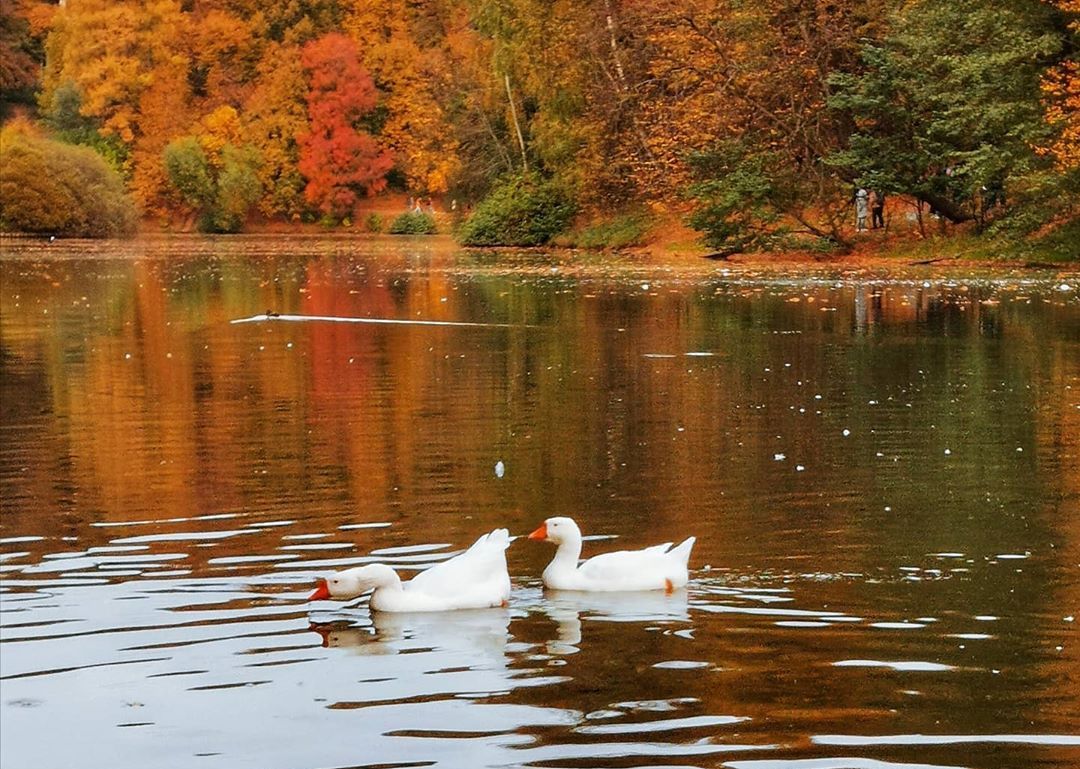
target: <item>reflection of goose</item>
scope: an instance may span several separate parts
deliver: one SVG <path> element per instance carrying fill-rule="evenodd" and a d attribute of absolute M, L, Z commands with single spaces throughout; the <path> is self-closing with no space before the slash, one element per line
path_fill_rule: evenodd
<path fill-rule="evenodd" d="M 436 564 L 404 583 L 392 568 L 383 564 L 371 564 L 339 572 L 322 581 L 309 599 L 352 600 L 373 589 L 370 601 L 371 610 L 382 612 L 424 612 L 484 608 L 505 605 L 509 599 L 510 583 L 505 557 L 505 550 L 511 542 L 507 529 L 497 529 L 482 536 L 466 551 L 446 561 Z"/>
<path fill-rule="evenodd" d="M 554 557 L 543 573 L 543 581 L 546 587 L 562 590 L 591 591 L 617 591 L 672 590 L 684 586 L 688 581 L 687 562 L 696 537 L 690 537 L 674 548 L 668 543 L 634 551 L 619 551 L 597 555 L 578 566 L 582 545 L 582 535 L 576 523 L 568 517 L 557 517 L 548 519 L 529 535 L 529 539 L 550 541 L 559 545 Z"/>
<path fill-rule="evenodd" d="M 672 593 L 663 593 L 654 591 L 594 593 L 575 591 L 549 591 L 545 596 L 544 612 L 557 624 L 557 637 L 559 644 L 565 644 L 575 647 L 581 642 L 581 615 L 600 621 L 657 623 L 689 621 L 688 598 L 686 590 L 679 590 Z M 551 650 L 566 653 L 567 647 L 556 647 Z"/>
<path fill-rule="evenodd" d="M 509 635 L 510 614 L 504 609 L 478 609 L 458 611 L 451 614 L 415 613 L 377 613 L 372 616 L 373 627 L 344 626 L 332 624 L 312 624 L 309 629 L 322 635 L 322 646 L 329 648 L 349 648 L 362 655 L 395 654 L 406 648 L 424 647 L 440 651 L 467 650 L 471 655 L 480 652 L 502 657 Z"/>

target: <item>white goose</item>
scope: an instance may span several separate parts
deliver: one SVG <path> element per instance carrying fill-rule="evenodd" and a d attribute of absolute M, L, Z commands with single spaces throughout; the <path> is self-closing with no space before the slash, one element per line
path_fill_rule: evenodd
<path fill-rule="evenodd" d="M 390 612 L 427 612 L 507 606 L 510 593 L 510 582 L 504 553 L 511 541 L 507 529 L 497 529 L 482 536 L 466 551 L 448 560 L 430 567 L 403 583 L 392 567 L 377 563 L 341 571 L 321 581 L 308 600 L 352 600 L 371 590 L 370 608 L 375 611 Z"/>
<path fill-rule="evenodd" d="M 664 590 L 670 592 L 686 585 L 688 581 L 687 562 L 696 537 L 691 536 L 674 548 L 668 543 L 634 551 L 616 551 L 595 556 L 578 565 L 582 544 L 582 536 L 578 525 L 569 517 L 555 517 L 548 519 L 529 535 L 529 539 L 553 542 L 559 545 L 554 557 L 541 576 L 546 587 L 559 590 L 608 592 L 619 591 Z"/>

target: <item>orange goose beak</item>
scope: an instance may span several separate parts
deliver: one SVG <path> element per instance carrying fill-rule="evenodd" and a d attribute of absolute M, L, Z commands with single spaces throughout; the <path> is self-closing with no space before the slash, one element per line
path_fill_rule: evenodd
<path fill-rule="evenodd" d="M 542 524 L 535 530 L 528 535 L 528 539 L 541 541 L 546 540 L 548 536 L 546 522 Z"/>
<path fill-rule="evenodd" d="M 321 578 L 316 589 L 308 598 L 309 601 L 330 599 L 331 597 L 327 581 Z"/>

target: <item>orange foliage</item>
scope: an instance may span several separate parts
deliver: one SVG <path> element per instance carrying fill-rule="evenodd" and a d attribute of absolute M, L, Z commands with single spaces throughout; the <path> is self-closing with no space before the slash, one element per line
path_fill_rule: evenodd
<path fill-rule="evenodd" d="M 370 195 L 382 190 L 386 185 L 385 175 L 391 166 L 391 159 L 378 146 L 369 134 L 355 129 L 356 122 L 375 106 L 375 90 L 370 75 L 361 67 L 356 43 L 342 34 L 332 33 L 304 45 L 302 61 L 311 78 L 306 100 L 311 121 L 310 131 L 297 137 L 300 149 L 299 169 L 308 179 L 304 197 L 325 214 L 338 218 L 348 216 L 357 202 L 357 190 L 362 189 Z"/>
<path fill-rule="evenodd" d="M 705 0 L 648 0 L 636 5 L 637 20 L 646 30 L 650 56 L 649 98 L 644 101 L 642 120 L 647 126 L 648 145 L 653 162 L 634 171 L 653 180 L 653 187 L 666 192 L 683 187 L 689 179 L 685 159 L 690 151 L 704 149 L 721 137 L 755 136 L 758 141 L 783 151 L 792 161 L 820 156 L 835 128 L 825 102 L 830 74 L 856 60 L 861 43 L 881 32 L 887 1 L 875 0 L 870 3 L 780 0 L 764 0 L 751 4 Z"/>
<path fill-rule="evenodd" d="M 257 69 L 267 42 L 261 28 L 261 17 L 257 14 L 244 20 L 224 10 L 213 9 L 195 19 L 192 32 L 192 57 L 201 80 L 200 90 L 207 103 L 214 106 L 224 103 L 239 104 L 247 97 L 256 81 Z"/>
<path fill-rule="evenodd" d="M 1046 106 L 1046 122 L 1059 128 L 1060 132 L 1055 141 L 1048 147 L 1038 148 L 1042 154 L 1052 154 L 1059 168 L 1066 171 L 1080 169 L 1080 64 L 1074 59 L 1068 59 L 1046 73 L 1041 84 Z M 1057 0 L 1056 4 L 1064 11 L 1076 16 L 1069 26 L 1075 33 L 1080 33 L 1080 0 Z"/>
<path fill-rule="evenodd" d="M 169 143 L 183 134 L 190 108 L 185 61 L 181 56 L 169 64 L 158 68 L 139 100 L 139 135 L 135 138 L 132 153 L 132 172 L 131 189 L 137 200 L 147 211 L 163 211 L 168 188 L 162 153 Z"/>

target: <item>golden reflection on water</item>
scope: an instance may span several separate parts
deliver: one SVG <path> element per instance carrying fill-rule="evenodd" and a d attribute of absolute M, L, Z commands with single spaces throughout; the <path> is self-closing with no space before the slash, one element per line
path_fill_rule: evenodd
<path fill-rule="evenodd" d="M 914 271 L 889 282 L 874 274 L 823 269 L 805 274 L 586 256 L 479 255 L 386 241 L 174 238 L 143 242 L 112 252 L 99 244 L 57 253 L 35 243 L 5 242 L 0 303 L 3 445 L 0 451 L 3 717 L 27 737 L 4 743 L 4 765 L 33 765 L 35 739 L 76 722 L 75 703 L 102 703 L 92 744 L 128 747 L 131 765 L 154 764 L 154 742 L 216 766 L 400 765 L 427 760 L 450 766 L 467 743 L 475 765 L 627 766 L 642 762 L 768 768 L 767 762 L 847 756 L 937 766 L 1072 766 L 1080 757 L 1076 744 L 1040 744 L 1080 734 L 1080 666 L 1074 618 L 1080 608 L 1080 304 L 1059 275 Z M 507 553 L 516 593 L 509 611 L 457 617 L 371 618 L 365 607 L 312 611 L 303 601 L 315 576 L 341 566 L 383 558 L 406 572 L 445 557 L 497 525 L 521 535 L 555 514 L 573 515 L 590 535 L 585 554 L 697 536 L 690 590 L 671 596 L 544 596 L 537 580 L 551 549 L 522 539 Z M 270 311 L 284 314 L 506 324 L 509 329 L 230 321 Z M 273 729 L 242 716 L 232 729 L 204 720 L 240 709 L 275 718 Z M 330 727 L 350 737 L 305 751 L 299 735 Z M 939 735 L 937 744 L 884 736 Z"/>

